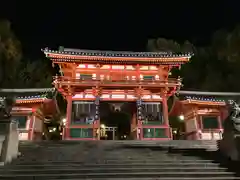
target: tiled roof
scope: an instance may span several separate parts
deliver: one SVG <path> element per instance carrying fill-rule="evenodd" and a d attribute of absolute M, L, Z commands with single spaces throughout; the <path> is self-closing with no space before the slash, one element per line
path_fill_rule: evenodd
<path fill-rule="evenodd" d="M 0 89 L 0 99 L 4 99 L 6 97 L 13 97 L 17 100 L 32 100 L 36 99 L 51 98 L 51 94 L 55 91 L 54 90 L 53 88 L 45 88 L 47 89 L 36 90 L 32 89 L 31 88 L 32 92 L 27 89 Z"/>
<path fill-rule="evenodd" d="M 54 51 L 56 50 L 50 50 L 47 48 L 43 50 L 41 50 L 45 53 L 46 57 L 49 57 L 53 62 L 58 63 L 66 62 L 69 63 L 73 63 L 71 62 L 77 63 L 112 64 L 158 64 L 171 65 L 175 65 L 179 66 L 180 65 L 188 62 L 192 55 L 191 53 L 184 53 L 162 52 L 131 52 L 109 51 L 102 51 L 69 49 L 65 49 L 63 48 L 60 50 Z"/>
<path fill-rule="evenodd" d="M 194 100 L 201 101 L 205 101 L 220 102 L 225 102 L 226 100 L 226 99 L 222 97 L 223 98 L 216 97 L 202 96 L 185 96 L 184 98 L 188 100 Z"/>
<path fill-rule="evenodd" d="M 187 52 L 189 53 L 183 53 L 165 52 L 131 52 L 125 51 L 127 52 L 119 51 L 108 51 L 90 50 L 74 49 L 70 49 L 64 48 L 61 50 L 51 50 L 47 48 L 46 48 L 42 50 L 44 53 L 49 53 L 64 54 L 69 55 L 88 56 L 94 56 L 113 57 L 126 57 L 151 58 L 162 58 L 181 57 L 189 57 L 189 58 L 194 54 Z"/>
<path fill-rule="evenodd" d="M 180 90 L 179 93 L 179 97 L 182 99 L 187 100 L 204 101 L 221 102 L 226 102 L 230 100 L 239 99 L 240 95 L 240 93 L 234 92 L 216 92 L 192 91 L 188 91 Z"/>

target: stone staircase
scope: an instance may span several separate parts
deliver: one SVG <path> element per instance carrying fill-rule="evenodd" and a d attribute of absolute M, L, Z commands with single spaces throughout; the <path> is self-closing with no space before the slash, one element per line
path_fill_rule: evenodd
<path fill-rule="evenodd" d="M 149 146 L 156 147 L 154 146 L 165 147 L 171 147 L 181 149 L 187 148 L 188 149 L 204 149 L 212 151 L 216 151 L 218 148 L 218 141 L 216 140 L 175 140 L 157 141 L 148 141 L 135 140 L 131 141 L 115 141 L 116 144 L 128 145 L 135 146 L 142 146 L 144 147 Z M 108 143 L 111 143 L 111 141 L 108 141 Z"/>
<path fill-rule="evenodd" d="M 64 179 L 68 180 L 87 179 L 96 180 L 94 179 L 115 180 L 125 179 L 136 180 L 157 180 L 155 179 L 168 180 L 223 180 L 240 179 L 234 171 L 238 170 L 232 167 L 238 167 L 238 164 L 232 164 L 226 161 L 221 161 L 220 155 L 215 151 L 206 151 L 199 147 L 195 148 L 180 148 L 172 145 L 175 143 L 170 141 L 168 147 L 166 142 L 157 145 L 149 142 L 141 142 L 121 141 L 97 141 L 86 142 L 61 141 L 57 142 L 40 142 L 36 143 L 28 142 L 21 142 L 19 147 L 21 154 L 19 158 L 10 164 L 6 165 L 0 169 L 0 179 L 8 180 L 9 179 L 26 179 L 43 180 Z"/>

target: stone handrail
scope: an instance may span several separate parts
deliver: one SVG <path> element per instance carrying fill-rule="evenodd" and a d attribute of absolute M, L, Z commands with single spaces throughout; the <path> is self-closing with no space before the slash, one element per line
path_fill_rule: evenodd
<path fill-rule="evenodd" d="M 223 134 L 223 137 L 221 141 L 219 143 L 219 148 L 221 153 L 226 157 L 234 161 L 239 161 L 240 159 L 240 120 L 239 116 L 240 114 L 240 110 L 239 106 L 236 102 L 232 101 L 230 101 L 229 104 L 229 110 L 230 114 L 229 116 L 224 122 L 223 126 L 224 130 L 222 136 Z"/>
<path fill-rule="evenodd" d="M 185 140 L 195 140 L 197 136 L 198 133 L 200 133 L 196 130 L 197 131 L 185 132 L 187 133 L 182 133 L 181 138 Z"/>
<path fill-rule="evenodd" d="M 201 134 L 204 133 L 210 133 L 211 135 L 211 140 L 221 140 L 222 138 L 223 130 L 221 129 L 215 128 L 217 129 L 203 129 L 201 130 Z M 219 139 L 215 139 L 214 135 L 215 135 L 216 132 L 219 136 Z"/>
<path fill-rule="evenodd" d="M 1 160 L 0 160 L 2 164 L 10 163 L 13 159 L 17 158 L 18 154 L 19 135 L 17 126 L 18 126 L 17 122 L 8 120 L 4 120 L 0 122 L 1 129 L 0 134 L 1 154 Z"/>

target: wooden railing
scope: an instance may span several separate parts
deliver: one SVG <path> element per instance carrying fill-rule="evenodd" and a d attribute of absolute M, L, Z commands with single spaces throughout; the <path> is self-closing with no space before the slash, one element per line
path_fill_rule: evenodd
<path fill-rule="evenodd" d="M 79 84 L 86 85 L 90 84 L 109 85 L 117 84 L 134 85 L 159 85 L 157 86 L 166 85 L 181 85 L 181 80 L 172 78 L 167 80 L 147 80 L 149 79 L 141 80 L 135 80 L 117 79 L 102 79 L 104 80 L 98 79 L 94 79 L 90 78 L 84 79 L 71 78 L 67 77 L 54 77 L 54 83 L 67 84 Z"/>

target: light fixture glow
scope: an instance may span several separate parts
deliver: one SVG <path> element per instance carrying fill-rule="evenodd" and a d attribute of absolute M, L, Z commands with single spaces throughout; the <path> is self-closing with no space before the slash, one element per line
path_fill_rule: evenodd
<path fill-rule="evenodd" d="M 184 115 L 180 115 L 179 118 L 182 122 L 184 119 Z"/>
<path fill-rule="evenodd" d="M 105 129 L 106 126 L 103 124 L 102 124 L 99 126 L 103 129 Z"/>
<path fill-rule="evenodd" d="M 65 125 L 66 122 L 66 118 L 63 118 L 62 121 Z"/>

